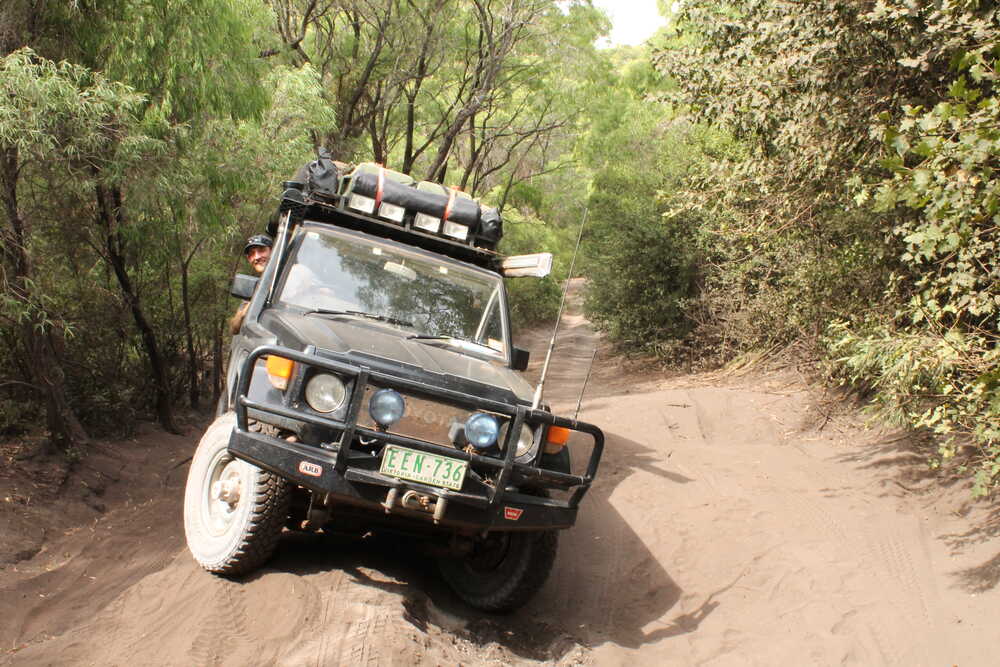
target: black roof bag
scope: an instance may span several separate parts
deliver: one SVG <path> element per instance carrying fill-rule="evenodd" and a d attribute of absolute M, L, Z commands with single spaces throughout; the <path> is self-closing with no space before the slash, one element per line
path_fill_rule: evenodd
<path fill-rule="evenodd" d="M 462 196 L 451 196 L 415 188 L 388 178 L 383 178 L 381 201 L 401 206 L 409 211 L 420 212 L 436 218 L 443 218 L 451 200 L 451 206 L 447 216 L 448 220 L 468 226 L 475 234 L 478 230 L 480 219 L 480 205 L 475 200 Z M 352 192 L 372 198 L 377 198 L 378 174 L 369 172 L 354 175 L 351 188 Z"/>

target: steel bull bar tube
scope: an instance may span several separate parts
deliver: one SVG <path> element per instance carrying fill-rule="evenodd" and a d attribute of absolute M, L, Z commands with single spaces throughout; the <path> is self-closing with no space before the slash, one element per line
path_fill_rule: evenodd
<path fill-rule="evenodd" d="M 340 435 L 336 450 L 298 443 L 292 448 L 305 456 L 319 456 L 327 462 L 332 458 L 338 479 L 330 482 L 335 488 L 325 490 L 335 493 L 349 480 L 397 488 L 404 486 L 424 487 L 419 484 L 390 477 L 374 471 L 349 468 L 352 460 L 352 442 L 360 436 L 465 461 L 479 466 L 500 469 L 497 481 L 485 498 L 434 487 L 425 487 L 429 491 L 457 502 L 485 501 L 494 511 L 504 498 L 515 495 L 526 502 L 575 510 L 594 479 L 604 447 L 604 434 L 599 428 L 589 423 L 558 417 L 546 411 L 533 409 L 526 405 L 515 405 L 446 388 L 370 368 L 345 355 L 328 352 L 321 356 L 274 345 L 257 347 L 243 362 L 237 387 L 235 437 L 256 444 L 254 457 L 237 449 L 233 454 L 260 466 L 266 442 L 290 452 L 287 441 L 248 431 L 248 412 L 268 413 L 327 429 Z M 384 431 L 378 431 L 356 424 L 368 386 L 386 387 L 474 410 L 486 410 L 507 416 L 513 423 L 507 430 L 503 459 L 488 457 Z M 345 420 L 333 419 L 293 408 L 285 400 L 283 405 L 254 401 L 248 398 L 254 368 L 258 360 L 269 355 L 277 355 L 305 365 L 336 373 L 354 382 Z M 593 440 L 593 447 L 584 475 L 576 475 L 554 471 L 515 461 L 517 440 L 523 423 L 556 426 L 589 435 Z M 505 490 L 516 472 L 521 479 L 529 479 L 544 486 L 575 489 L 567 501 L 524 496 Z M 367 453 L 355 451 L 356 455 L 371 461 Z M 542 443 L 536 456 L 536 461 L 541 458 Z"/>

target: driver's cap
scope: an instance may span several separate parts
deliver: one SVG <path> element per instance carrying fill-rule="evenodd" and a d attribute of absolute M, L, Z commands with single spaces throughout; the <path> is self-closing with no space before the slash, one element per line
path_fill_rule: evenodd
<path fill-rule="evenodd" d="M 266 247 L 270 248 L 273 247 L 273 242 L 270 236 L 264 235 L 254 235 L 249 238 L 243 250 L 243 254 L 245 255 L 254 247 Z"/>

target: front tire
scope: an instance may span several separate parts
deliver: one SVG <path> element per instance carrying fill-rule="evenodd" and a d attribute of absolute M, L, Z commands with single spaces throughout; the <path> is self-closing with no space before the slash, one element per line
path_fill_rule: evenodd
<path fill-rule="evenodd" d="M 228 451 L 229 438 L 235 423 L 235 414 L 231 412 L 215 419 L 200 441 L 192 460 L 185 489 L 184 524 L 188 548 L 197 562 L 210 572 L 227 575 L 245 574 L 263 565 L 273 553 L 289 510 L 290 489 L 286 480 L 244 461 L 234 458 Z"/>
<path fill-rule="evenodd" d="M 463 600 L 474 607 L 489 612 L 511 612 L 526 604 L 545 582 L 552 568 L 557 550 L 558 536 L 556 531 L 538 532 L 494 532 L 476 543 L 471 553 L 463 558 L 449 558 L 438 560 L 438 568 L 449 587 Z"/>

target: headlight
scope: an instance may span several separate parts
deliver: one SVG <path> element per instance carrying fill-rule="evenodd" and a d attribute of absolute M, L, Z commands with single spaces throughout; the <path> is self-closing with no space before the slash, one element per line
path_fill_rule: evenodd
<path fill-rule="evenodd" d="M 369 413 L 373 420 L 383 428 L 387 428 L 401 419 L 405 410 L 405 401 L 399 393 L 392 389 L 384 388 L 376 391 L 372 396 L 369 402 Z"/>
<path fill-rule="evenodd" d="M 519 458 L 527 454 L 532 450 L 534 443 L 534 434 L 532 429 L 527 424 L 523 424 L 517 442 L 515 456 Z M 500 437 L 500 445 L 502 448 L 505 444 L 507 433 L 510 423 L 509 421 L 502 429 L 503 433 Z"/>
<path fill-rule="evenodd" d="M 464 429 L 466 440 L 477 449 L 484 449 L 489 447 L 495 443 L 497 439 L 499 431 L 499 425 L 496 418 L 491 415 L 483 413 L 475 413 L 469 417 L 465 424 Z"/>
<path fill-rule="evenodd" d="M 305 392 L 305 400 L 313 410 L 323 413 L 333 412 L 343 405 L 347 393 L 344 383 L 336 376 L 324 373 L 315 375 L 307 384 Z"/>

